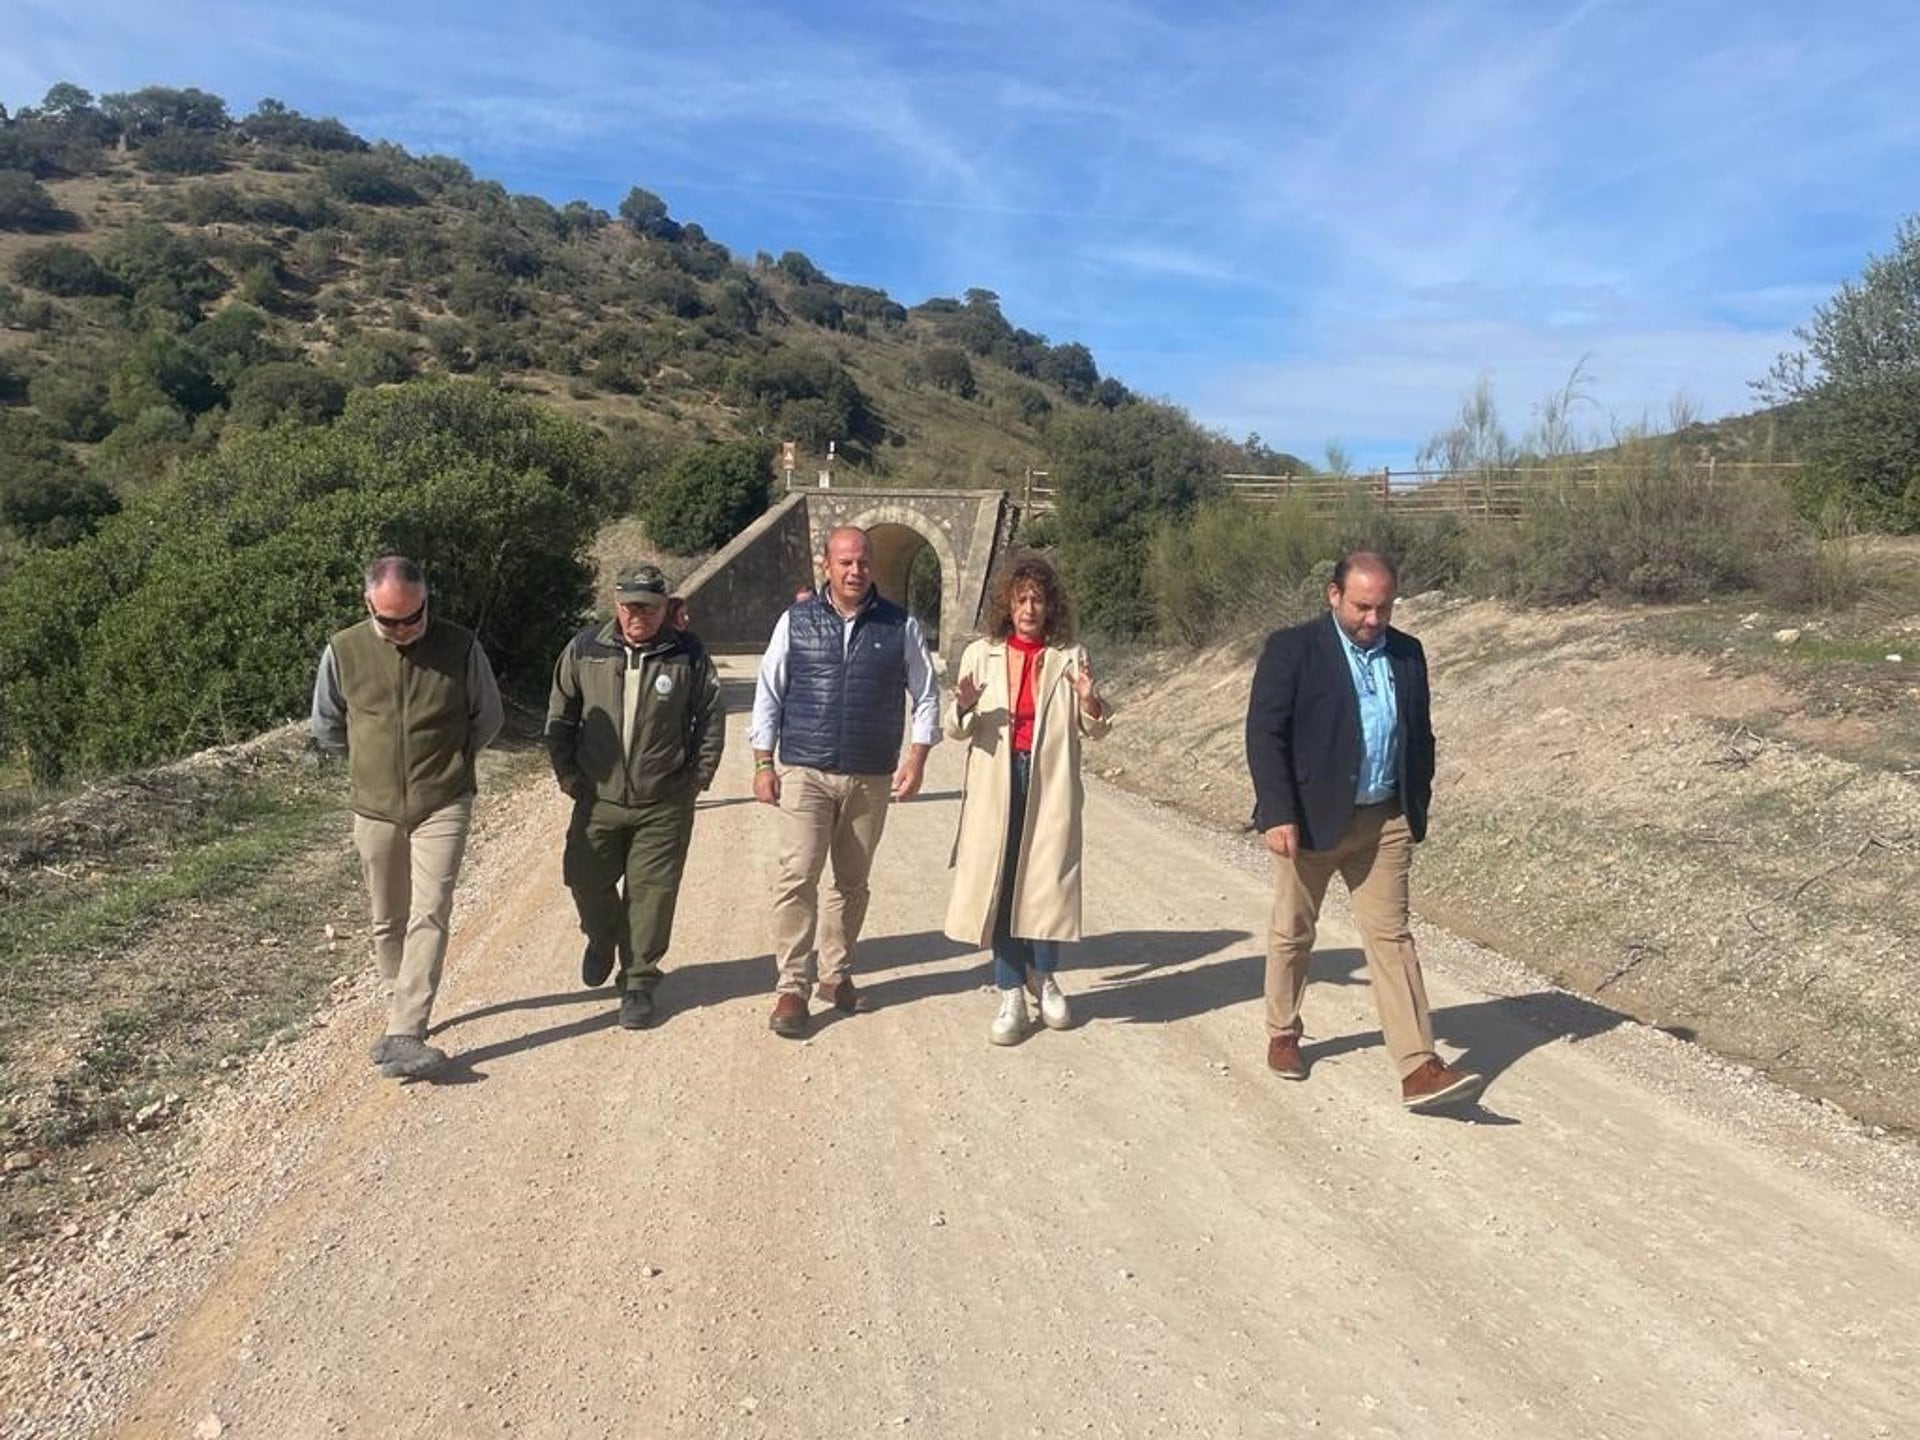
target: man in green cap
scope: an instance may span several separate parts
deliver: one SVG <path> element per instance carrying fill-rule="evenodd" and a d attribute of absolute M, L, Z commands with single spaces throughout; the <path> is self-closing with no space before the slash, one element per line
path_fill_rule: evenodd
<path fill-rule="evenodd" d="M 619 965 L 620 1025 L 635 1030 L 650 1023 L 693 825 L 695 796 L 711 784 L 724 748 L 724 710 L 717 670 L 695 634 L 670 624 L 670 585 L 657 566 L 640 565 L 621 572 L 614 585 L 615 616 L 577 632 L 556 661 L 545 728 L 546 744 L 559 787 L 575 801 L 563 859 L 563 872 L 587 940 L 581 968 L 583 984 L 598 987 Z"/>

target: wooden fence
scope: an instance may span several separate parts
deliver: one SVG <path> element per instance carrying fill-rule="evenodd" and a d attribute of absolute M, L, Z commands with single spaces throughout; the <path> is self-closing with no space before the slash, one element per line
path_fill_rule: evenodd
<path fill-rule="evenodd" d="M 1464 471 L 1386 469 L 1351 475 L 1271 475 L 1227 474 L 1222 477 L 1232 494 L 1257 506 L 1299 496 L 1314 513 L 1336 512 L 1359 498 L 1404 513 L 1451 513 L 1470 518 L 1517 519 L 1529 495 L 1555 489 L 1594 490 L 1634 473 L 1630 467 L 1602 462 L 1580 465 L 1520 466 Z M 1692 467 L 1697 478 L 1708 484 L 1746 483 L 1761 475 L 1795 473 L 1800 462 L 1739 462 L 1704 460 Z M 1021 504 L 1029 514 L 1054 510 L 1057 496 L 1047 471 L 1027 471 Z"/>

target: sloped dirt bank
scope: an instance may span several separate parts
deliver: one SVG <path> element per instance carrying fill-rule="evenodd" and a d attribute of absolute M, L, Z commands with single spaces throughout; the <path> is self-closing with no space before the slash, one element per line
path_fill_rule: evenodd
<path fill-rule="evenodd" d="M 1666 647 L 1654 639 L 1673 615 L 1592 607 L 1549 613 L 1423 595 L 1403 602 L 1395 621 L 1424 641 L 1432 670 L 1441 760 L 1432 831 L 1415 864 L 1415 906 L 1427 919 L 1496 948 L 1562 985 L 1747 1064 L 1874 1127 L 1920 1135 L 1920 899 L 1920 774 L 1902 748 L 1920 710 L 1920 683 L 1883 682 L 1856 704 L 1842 704 L 1837 680 L 1781 675 L 1730 659 L 1754 630 L 1754 617 L 1686 616 L 1688 624 L 1726 626 L 1726 648 Z M 1201 652 L 1174 669 L 1125 666 L 1109 682 L 1126 716 L 1094 763 L 1116 782 L 1226 827 L 1244 826 L 1250 804 L 1241 728 L 1258 638 Z"/>

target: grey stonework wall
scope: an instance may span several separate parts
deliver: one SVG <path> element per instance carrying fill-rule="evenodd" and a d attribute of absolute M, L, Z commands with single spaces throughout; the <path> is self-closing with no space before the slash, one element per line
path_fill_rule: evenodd
<path fill-rule="evenodd" d="M 687 600 L 692 630 L 716 653 L 757 653 L 763 648 L 776 620 L 791 602 L 796 588 L 815 584 L 808 525 L 807 496 L 793 495 L 776 504 L 690 576 L 677 590 Z"/>
<path fill-rule="evenodd" d="M 869 531 L 875 551 L 875 581 L 883 595 L 904 602 L 908 567 L 922 544 L 931 547 L 939 563 L 942 587 L 939 650 L 950 666 L 977 631 L 987 580 L 996 559 L 1012 540 L 1015 513 L 1005 491 L 819 489 L 794 492 L 781 501 L 692 575 L 679 591 L 688 599 L 693 629 L 717 652 L 758 651 L 798 586 L 816 584 L 815 560 L 832 528 L 849 524 Z"/>

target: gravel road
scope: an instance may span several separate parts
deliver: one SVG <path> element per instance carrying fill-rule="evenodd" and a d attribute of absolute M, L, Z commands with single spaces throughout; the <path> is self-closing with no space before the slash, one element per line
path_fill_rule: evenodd
<path fill-rule="evenodd" d="M 578 988 L 575 922 L 557 870 L 566 801 L 545 785 L 494 795 L 461 894 L 437 1037 L 459 1060 L 444 1084 L 382 1082 L 363 1059 L 380 1011 L 370 984 L 356 983 L 310 1037 L 252 1064 L 198 1119 L 179 1174 L 116 1231 L 8 1287 L 7 1431 L 14 1436 L 984 1436 L 1905 1436 L 1920 1428 L 1920 1254 L 1913 1155 L 1698 1050 L 1542 985 L 1486 951 L 1423 931 L 1442 1050 L 1493 1075 L 1483 1107 L 1457 1120 L 1402 1112 L 1345 916 L 1330 912 L 1308 1001 L 1310 1081 L 1288 1085 L 1264 1071 L 1259 999 L 1266 870 L 1251 845 L 1095 783 L 1088 804 L 1087 940 L 1069 958 L 1076 1028 L 993 1049 L 985 965 L 938 934 L 957 807 L 958 747 L 936 749 L 926 795 L 891 815 L 860 965 L 875 1010 L 821 1022 L 803 1044 L 768 1033 L 770 816 L 752 804 L 741 713 L 726 764 L 699 817 L 659 1024 L 637 1035 L 616 1029 L 611 996 Z M 751 669 L 729 661 L 734 701 Z"/>

